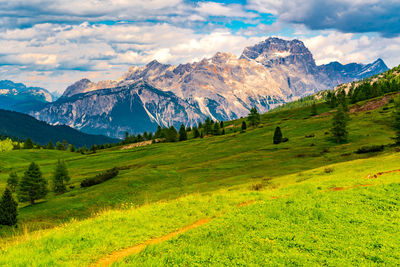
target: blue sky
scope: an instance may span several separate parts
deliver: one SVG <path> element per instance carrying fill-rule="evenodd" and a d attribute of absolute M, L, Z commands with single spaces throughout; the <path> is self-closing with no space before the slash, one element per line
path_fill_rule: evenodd
<path fill-rule="evenodd" d="M 70 83 L 87 76 L 90 80 L 116 79 L 132 65 L 143 65 L 154 59 L 164 63 L 175 64 L 197 61 L 205 57 L 209 57 L 219 51 L 233 53 L 239 56 L 244 48 L 272 36 L 276 36 L 287 39 L 301 39 L 311 51 L 318 64 L 325 64 L 331 61 L 368 63 L 380 57 L 391 67 L 400 64 L 400 1 L 356 0 L 247 0 L 222 1 L 152 0 L 68 0 L 16 0 L 10 1 L 0 0 L 0 79 L 9 79 L 35 86 L 41 86 L 53 91 L 62 92 Z"/>

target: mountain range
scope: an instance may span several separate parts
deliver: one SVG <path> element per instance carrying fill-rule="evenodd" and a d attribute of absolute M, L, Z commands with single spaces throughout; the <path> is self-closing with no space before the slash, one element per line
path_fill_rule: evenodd
<path fill-rule="evenodd" d="M 28 87 L 21 83 L 16 83 L 9 80 L 0 80 L 0 108 L 3 109 L 26 111 L 37 107 L 44 103 L 51 102 L 55 100 L 55 96 L 47 90 L 43 88 L 37 87 Z"/>
<path fill-rule="evenodd" d="M 317 65 L 309 49 L 299 40 L 284 40 L 276 38 L 269 38 L 258 44 L 245 48 L 241 56 L 220 52 L 211 57 L 198 62 L 176 65 L 162 64 L 155 60 L 142 67 L 133 66 L 117 80 L 102 81 L 95 83 L 87 79 L 83 79 L 68 87 L 57 101 L 26 111 L 37 118 L 53 124 L 65 124 L 88 133 L 104 134 L 115 137 L 121 137 L 125 131 L 132 132 L 154 131 L 157 125 L 163 126 L 194 125 L 205 118 L 210 117 L 215 120 L 232 120 L 247 115 L 250 108 L 255 106 L 262 113 L 284 103 L 321 90 L 331 89 L 340 84 L 373 76 L 389 69 L 381 59 L 367 65 L 354 63 L 343 65 L 338 62 L 334 62 L 324 65 Z"/>

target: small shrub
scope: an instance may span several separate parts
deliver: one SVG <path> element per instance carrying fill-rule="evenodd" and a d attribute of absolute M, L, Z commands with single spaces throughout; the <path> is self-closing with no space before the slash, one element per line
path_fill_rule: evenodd
<path fill-rule="evenodd" d="M 286 137 L 282 138 L 281 142 L 284 143 L 284 142 L 288 142 L 290 140 Z"/>
<path fill-rule="evenodd" d="M 70 189 L 74 189 L 76 187 L 74 185 L 70 185 L 69 188 Z"/>
<path fill-rule="evenodd" d="M 305 138 L 311 138 L 315 137 L 315 134 L 311 134 L 309 135 L 305 135 Z"/>
<path fill-rule="evenodd" d="M 263 188 L 263 184 L 259 183 L 255 184 L 254 183 L 251 187 L 252 190 L 257 191 L 261 190 Z"/>
<path fill-rule="evenodd" d="M 322 152 L 323 153 L 329 153 L 329 151 L 330 153 L 329 148 L 324 148 Z"/>
<path fill-rule="evenodd" d="M 118 168 L 114 167 L 114 168 L 108 170 L 102 173 L 97 174 L 95 177 L 89 178 L 84 179 L 81 183 L 81 187 L 88 187 L 102 183 L 118 175 L 119 171 Z"/>
<path fill-rule="evenodd" d="M 360 148 L 355 151 L 356 154 L 370 153 L 375 152 L 380 152 L 384 150 L 384 145 L 375 145 L 371 146 L 364 146 Z"/>
<path fill-rule="evenodd" d="M 327 167 L 329 168 L 325 168 L 324 171 L 324 172 L 328 174 L 329 173 L 331 173 L 335 170 L 333 168 Z"/>

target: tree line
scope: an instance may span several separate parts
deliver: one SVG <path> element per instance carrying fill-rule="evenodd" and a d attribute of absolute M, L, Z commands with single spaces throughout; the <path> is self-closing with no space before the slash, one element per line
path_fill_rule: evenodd
<path fill-rule="evenodd" d="M 7 181 L 7 185 L 2 197 L 0 204 L 0 225 L 6 225 L 11 226 L 17 224 L 18 206 L 18 202 L 13 198 L 13 193 L 17 194 L 17 199 L 21 202 L 29 201 L 31 205 L 35 204 L 35 201 L 45 198 L 49 191 L 48 185 L 48 181 L 44 178 L 42 173 L 38 164 L 32 162 L 24 173 L 20 180 L 15 170 L 11 172 Z M 51 188 L 56 194 L 61 194 L 67 192 L 67 183 L 71 180 L 65 163 L 63 160 L 58 160 L 53 173 Z"/>

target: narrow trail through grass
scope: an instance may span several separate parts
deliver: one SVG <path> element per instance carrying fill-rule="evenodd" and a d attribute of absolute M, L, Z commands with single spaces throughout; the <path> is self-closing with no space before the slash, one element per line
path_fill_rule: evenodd
<path fill-rule="evenodd" d="M 171 239 L 174 237 L 186 232 L 192 229 L 197 228 L 224 214 L 220 214 L 211 218 L 207 218 L 201 219 L 193 223 L 175 231 L 163 236 L 153 239 L 151 239 L 143 243 L 121 250 L 115 252 L 102 258 L 92 265 L 93 267 L 98 266 L 102 267 L 111 266 L 112 264 L 121 260 L 124 258 L 136 253 L 138 253 L 144 249 L 149 245 L 157 244 Z M 248 200 L 250 201 L 243 202 L 238 204 L 237 207 L 242 207 L 247 206 L 253 204 L 256 200 Z"/>

